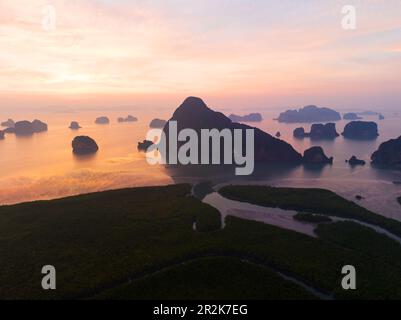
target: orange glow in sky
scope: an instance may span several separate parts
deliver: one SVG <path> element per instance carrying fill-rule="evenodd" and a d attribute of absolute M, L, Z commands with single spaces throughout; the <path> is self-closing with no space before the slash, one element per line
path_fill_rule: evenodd
<path fill-rule="evenodd" d="M 171 0 L 137 1 L 111 0 L 0 0 L 0 95 L 13 96 L 17 102 L 20 94 L 55 94 L 66 95 L 89 94 L 116 95 L 189 94 L 222 95 L 238 94 L 259 96 L 344 95 L 356 95 L 363 100 L 366 95 L 400 98 L 401 86 L 401 68 L 401 2 L 397 0 L 380 1 L 372 0 L 346 1 L 300 1 L 234 0 L 211 0 L 193 1 Z M 357 29 L 346 31 L 341 28 L 341 7 L 346 4 L 354 4 L 357 10 Z M 48 28 L 48 6 L 55 9 L 54 24 Z"/>

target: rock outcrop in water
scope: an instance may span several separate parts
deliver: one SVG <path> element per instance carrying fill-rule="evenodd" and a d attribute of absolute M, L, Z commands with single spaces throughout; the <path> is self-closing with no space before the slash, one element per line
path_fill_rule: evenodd
<path fill-rule="evenodd" d="M 87 136 L 76 136 L 72 142 L 73 153 L 77 155 L 86 155 L 95 153 L 99 150 L 97 143 L 91 138 Z"/>
<path fill-rule="evenodd" d="M 47 124 L 39 120 L 35 119 L 32 123 L 32 129 L 34 133 L 38 133 L 47 131 L 48 129 L 48 128 Z"/>
<path fill-rule="evenodd" d="M 73 130 L 77 130 L 81 128 L 81 127 L 77 121 L 72 121 L 69 127 L 69 128 Z"/>
<path fill-rule="evenodd" d="M 306 133 L 303 127 L 299 127 L 301 128 L 297 128 L 293 131 L 293 135 L 295 138 L 302 139 L 308 136 L 309 134 L 310 133 Z"/>
<path fill-rule="evenodd" d="M 284 123 L 299 123 L 318 122 L 322 122 L 337 121 L 341 120 L 341 115 L 337 112 L 329 108 L 323 108 L 312 105 L 298 110 L 289 110 L 280 114 L 277 120 Z"/>
<path fill-rule="evenodd" d="M 1 126 L 4 127 L 10 128 L 14 128 L 15 124 L 15 123 L 12 119 L 8 119 L 7 121 L 1 123 Z"/>
<path fill-rule="evenodd" d="M 166 126 L 167 121 L 165 120 L 160 119 L 156 118 L 157 119 L 154 119 L 150 122 L 149 127 L 152 128 L 164 128 L 165 124 Z"/>
<path fill-rule="evenodd" d="M 139 120 L 135 117 L 131 115 L 128 115 L 128 116 L 124 118 L 125 117 L 120 117 L 116 120 L 120 123 L 127 122 L 135 122 Z"/>
<path fill-rule="evenodd" d="M 352 156 L 349 160 L 346 160 L 347 163 L 352 166 L 362 165 L 362 166 L 366 164 L 367 163 L 363 160 L 358 159 L 356 156 Z"/>
<path fill-rule="evenodd" d="M 314 139 L 333 139 L 339 136 L 339 135 L 336 130 L 336 125 L 333 123 L 328 123 L 326 124 L 313 124 L 311 128 L 310 137 Z"/>
<path fill-rule="evenodd" d="M 381 114 L 379 114 L 378 118 L 379 116 L 379 120 L 383 120 L 386 118 Z"/>
<path fill-rule="evenodd" d="M 345 138 L 354 139 L 367 140 L 371 139 L 375 139 L 379 136 L 377 124 L 375 122 L 357 121 L 352 121 L 345 126 L 344 131 L 342 134 Z"/>
<path fill-rule="evenodd" d="M 249 113 L 251 114 L 241 116 L 239 115 L 231 114 L 229 117 L 229 119 L 233 122 L 259 122 L 263 121 L 262 115 L 259 113 Z"/>
<path fill-rule="evenodd" d="M 135 122 L 139 120 L 135 117 L 131 115 L 128 115 L 125 119 L 126 122 Z"/>
<path fill-rule="evenodd" d="M 378 150 L 373 153 L 371 157 L 372 164 L 377 165 L 388 166 L 396 168 L 401 170 L 401 136 L 396 139 L 392 139 L 381 144 Z"/>
<path fill-rule="evenodd" d="M 309 149 L 308 149 L 304 152 L 304 156 L 303 160 L 305 164 L 312 164 L 319 165 L 332 164 L 333 162 L 333 157 L 327 157 L 324 152 L 322 148 L 323 147 L 316 146 Z"/>
<path fill-rule="evenodd" d="M 143 142 L 138 142 L 137 149 L 140 151 L 144 151 L 145 153 L 148 149 L 150 147 L 155 144 L 153 142 L 148 140 L 144 140 Z"/>
<path fill-rule="evenodd" d="M 5 136 L 5 135 L 4 131 L 0 130 L 0 140 L 3 140 Z"/>
<path fill-rule="evenodd" d="M 109 124 L 110 122 L 109 118 L 104 116 L 100 117 L 98 117 L 95 121 L 96 124 Z"/>
<path fill-rule="evenodd" d="M 302 156 L 289 144 L 281 140 L 275 138 L 261 130 L 244 124 L 234 123 L 227 117 L 223 114 L 212 110 L 204 103 L 202 99 L 194 97 L 189 97 L 176 109 L 172 117 L 163 129 L 168 140 L 169 132 L 169 127 L 168 125 L 170 121 L 177 121 L 178 131 L 188 128 L 195 130 L 200 137 L 200 129 L 229 129 L 232 131 L 235 129 L 254 129 L 254 140 L 255 162 L 268 163 L 285 163 L 298 164 L 302 162 Z M 243 145 L 245 143 L 244 138 Z"/>
<path fill-rule="evenodd" d="M 5 129 L 2 131 L 5 133 L 15 133 L 15 128 L 13 127 L 9 127 Z"/>
<path fill-rule="evenodd" d="M 359 117 L 356 113 L 347 113 L 343 115 L 343 119 L 346 120 L 358 120 L 363 118 Z"/>
<path fill-rule="evenodd" d="M 299 138 L 304 138 L 309 137 L 316 140 L 321 139 L 334 139 L 339 136 L 339 135 L 336 130 L 336 125 L 333 123 L 329 123 L 325 124 L 313 124 L 311 127 L 311 132 L 309 133 L 305 132 L 304 128 L 299 128 L 295 129 L 293 133 L 294 137 Z"/>
<path fill-rule="evenodd" d="M 39 120 L 35 119 L 33 122 L 27 121 L 27 120 L 15 122 L 14 127 L 10 127 L 5 130 L 6 133 L 14 133 L 21 136 L 26 135 L 31 135 L 35 133 L 37 133 L 44 132 L 48 130 L 48 128 L 47 124 Z"/>
<path fill-rule="evenodd" d="M 34 132 L 34 130 L 31 122 L 29 121 L 23 120 L 25 121 L 19 121 L 15 123 L 14 130 L 13 132 L 17 135 L 32 135 Z"/>

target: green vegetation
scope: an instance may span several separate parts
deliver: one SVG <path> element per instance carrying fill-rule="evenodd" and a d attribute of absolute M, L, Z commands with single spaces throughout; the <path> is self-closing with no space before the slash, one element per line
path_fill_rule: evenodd
<path fill-rule="evenodd" d="M 344 247 L 362 252 L 381 261 L 394 265 L 401 268 L 401 245 L 394 240 L 369 228 L 354 222 L 345 221 L 319 225 L 315 231 L 316 233 L 321 239 L 332 242 Z"/>
<path fill-rule="evenodd" d="M 196 198 L 201 199 L 201 200 L 214 191 L 212 187 L 212 183 L 209 181 L 206 181 L 195 184 L 193 187 L 193 191 L 192 189 L 193 194 Z"/>
<path fill-rule="evenodd" d="M 56 200 L 36 202 L 0 207 L 0 299 L 112 298 L 136 298 L 141 291 L 146 299 L 161 298 L 169 296 L 182 299 L 199 297 L 247 299 L 256 297 L 267 298 L 310 298 L 309 294 L 299 286 L 279 278 L 276 271 L 284 273 L 324 292 L 333 293 L 337 298 L 356 299 L 401 299 L 401 267 L 390 258 L 400 256 L 400 248 L 387 238 L 373 237 L 364 229 L 349 230 L 344 233 L 344 239 L 350 237 L 351 241 L 343 241 L 339 235 L 342 224 L 323 224 L 318 227 L 320 239 L 257 222 L 227 216 L 224 230 L 220 228 L 219 215 L 215 209 L 190 196 L 190 185 L 173 186 L 125 189 L 84 195 Z M 358 290 L 341 291 L 341 268 L 347 264 L 354 265 L 358 272 Z M 57 272 L 57 290 L 45 291 L 41 289 L 42 265 L 55 265 Z M 193 225 L 196 220 L 198 229 L 194 230 Z M 193 284 L 194 292 L 188 293 Z"/>
<path fill-rule="evenodd" d="M 401 245 L 395 241 L 382 234 L 376 232 L 370 228 L 361 225 L 354 222 L 345 221 L 328 224 L 320 224 L 315 231 L 316 233 L 322 240 L 331 242 L 343 247 L 360 253 L 367 261 L 371 260 L 371 263 L 378 263 L 384 265 L 391 265 L 401 271 Z M 375 285 L 368 278 L 358 278 L 359 286 L 362 282 L 372 293 L 376 291 Z M 345 298 L 343 290 L 336 289 L 336 296 L 339 298 Z M 399 277 L 399 274 L 388 275 L 394 277 L 393 281 L 398 281 Z"/>
<path fill-rule="evenodd" d="M 293 218 L 296 220 L 304 222 L 315 223 L 320 224 L 318 223 L 322 223 L 331 222 L 332 220 L 331 218 L 326 216 L 313 214 L 309 213 L 297 213 Z"/>
<path fill-rule="evenodd" d="M 306 212 L 352 219 L 368 223 L 379 226 L 400 237 L 401 237 L 401 222 L 376 214 L 364 208 L 359 206 L 355 203 L 347 200 L 328 190 L 320 189 L 284 188 L 277 188 L 265 186 L 226 186 L 219 190 L 220 194 L 229 199 L 246 202 L 267 207 L 276 207 L 288 210 L 296 210 Z"/>
<path fill-rule="evenodd" d="M 316 299 L 313 295 L 292 282 L 285 280 L 274 272 L 266 268 L 233 258 L 216 257 L 199 259 L 180 265 L 120 286 L 100 294 L 96 299 L 133 299 L 137 300 L 156 299 L 160 300 L 179 299 L 183 297 L 187 299 L 224 299 L 228 300 L 237 299 L 243 299 L 244 296 L 250 299 Z M 213 282 L 217 286 L 210 286 Z"/>

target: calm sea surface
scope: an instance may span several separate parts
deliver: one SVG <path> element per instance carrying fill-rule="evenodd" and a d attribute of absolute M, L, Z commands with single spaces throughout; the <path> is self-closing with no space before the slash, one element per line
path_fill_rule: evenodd
<path fill-rule="evenodd" d="M 190 169 L 183 172 L 171 170 L 162 166 L 149 166 L 144 155 L 136 150 L 137 141 L 144 139 L 150 120 L 156 117 L 168 119 L 175 109 L 147 110 L 126 109 L 119 111 L 114 110 L 54 113 L 39 112 L 28 114 L 5 113 L 0 110 L 0 121 L 10 118 L 17 120 L 32 120 L 37 118 L 49 124 L 49 131 L 28 137 L 17 137 L 12 134 L 6 135 L 6 139 L 0 141 L 0 204 L 8 204 L 41 199 L 48 199 L 96 191 L 126 187 L 158 185 L 211 179 L 210 174 L 192 174 Z M 379 124 L 380 137 L 372 141 L 353 141 L 340 137 L 332 141 L 297 140 L 292 137 L 293 128 L 304 126 L 309 132 L 310 124 L 280 124 L 272 119 L 278 115 L 278 111 L 252 110 L 262 112 L 265 120 L 254 125 L 273 135 L 280 131 L 282 139 L 290 143 L 299 153 L 313 145 L 321 145 L 328 156 L 334 156 L 334 164 L 321 169 L 308 169 L 301 166 L 293 168 L 284 168 L 272 167 L 258 168 L 253 176 L 236 180 L 229 175 L 214 179 L 216 183 L 254 183 L 300 187 L 322 187 L 330 189 L 354 201 L 356 195 L 362 195 L 365 199 L 360 204 L 381 214 L 401 220 L 401 207 L 395 199 L 401 195 L 401 185 L 394 183 L 401 180 L 401 171 L 372 168 L 369 164 L 363 167 L 350 168 L 344 161 L 354 155 L 367 161 L 382 142 L 401 135 L 401 114 L 393 111 L 383 112 L 386 119 L 378 122 L 377 117 L 365 117 L 365 120 L 373 120 Z M 72 155 L 71 142 L 76 135 L 88 135 L 96 140 L 100 148 L 96 155 L 82 158 Z M 139 117 L 139 121 L 135 123 L 117 123 L 117 117 L 129 114 Z M 110 117 L 110 125 L 94 125 L 95 118 L 102 115 Z M 72 120 L 79 121 L 83 128 L 78 131 L 67 129 Z M 341 133 L 346 121 L 338 121 L 336 130 Z M 228 114 L 233 110 L 221 110 Z"/>

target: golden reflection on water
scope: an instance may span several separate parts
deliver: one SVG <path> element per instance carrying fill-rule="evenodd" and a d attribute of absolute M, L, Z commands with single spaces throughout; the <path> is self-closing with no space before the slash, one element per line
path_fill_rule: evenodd
<path fill-rule="evenodd" d="M 148 129 L 149 117 L 139 117 L 139 121 L 134 123 L 117 123 L 117 117 L 126 113 L 112 112 L 103 113 L 110 118 L 110 125 L 94 125 L 94 119 L 102 112 L 76 115 L 45 114 L 40 117 L 34 115 L 30 117 L 26 115 L 14 117 L 16 120 L 25 119 L 32 120 L 37 117 L 48 123 L 50 131 L 30 136 L 18 137 L 12 134 L 7 134 L 5 139 L 0 142 L 0 166 L 1 170 L 0 181 L 0 204 L 8 204 L 34 200 L 56 198 L 65 196 L 117 188 L 163 184 L 167 184 L 173 182 L 162 166 L 151 166 L 146 162 L 145 154 L 137 151 L 137 142 L 143 140 Z M 95 155 L 77 156 L 72 153 L 71 142 L 76 135 L 87 135 L 95 139 L 99 146 L 99 150 Z M 67 127 L 73 119 L 79 121 L 83 129 L 71 130 Z"/>

